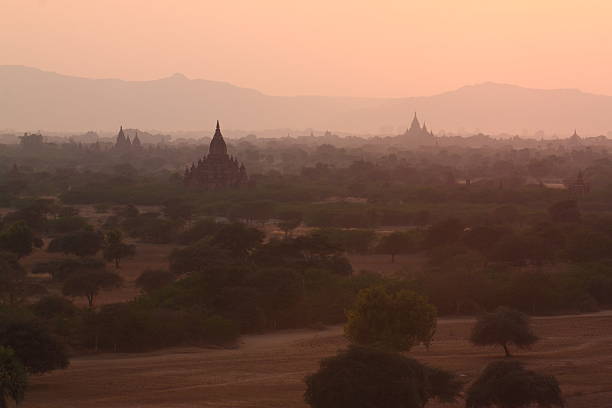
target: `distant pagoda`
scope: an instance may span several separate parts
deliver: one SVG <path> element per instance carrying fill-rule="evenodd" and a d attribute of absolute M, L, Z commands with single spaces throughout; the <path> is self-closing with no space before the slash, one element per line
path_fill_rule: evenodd
<path fill-rule="evenodd" d="M 116 138 L 114 149 L 121 152 L 142 150 L 143 146 L 138 136 L 138 130 L 126 130 L 125 132 L 121 126 Z M 131 141 L 129 135 L 126 135 L 126 132 L 133 132 L 134 134 L 133 138 Z"/>
<path fill-rule="evenodd" d="M 585 182 L 582 171 L 579 172 L 575 180 L 566 184 L 568 191 L 574 196 L 581 196 L 586 194 L 590 191 L 590 187 L 589 183 Z"/>
<path fill-rule="evenodd" d="M 126 151 L 130 150 L 132 146 L 132 142 L 130 140 L 129 136 L 126 136 L 124 133 L 122 126 L 121 126 L 117 136 L 116 139 L 115 146 L 114 144 L 114 149 L 118 151 Z"/>
<path fill-rule="evenodd" d="M 402 136 L 406 141 L 425 142 L 432 141 L 434 137 L 433 132 L 429 131 L 425 123 L 421 126 L 415 111 L 411 125 L 404 133 Z"/>
<path fill-rule="evenodd" d="M 198 186 L 208 190 L 214 190 L 228 188 L 236 188 L 245 185 L 248 180 L 246 169 L 244 164 L 239 163 L 235 157 L 228 155 L 225 141 L 220 130 L 219 122 L 217 121 L 216 129 L 213 137 L 210 143 L 208 154 L 200 159 L 189 167 L 185 169 L 184 180 L 187 185 Z"/>

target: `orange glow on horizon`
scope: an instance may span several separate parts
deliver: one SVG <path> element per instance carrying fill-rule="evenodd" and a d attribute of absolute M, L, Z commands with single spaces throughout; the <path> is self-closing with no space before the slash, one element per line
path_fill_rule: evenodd
<path fill-rule="evenodd" d="M 112 77 L 134 80 L 157 79 L 179 71 L 191 78 L 222 80 L 275 95 L 309 94 L 359 96 L 406 96 L 435 94 L 469 84 L 491 81 L 541 88 L 579 88 L 585 91 L 612 95 L 612 82 L 609 73 L 612 62 L 612 2 L 601 0 L 570 1 L 562 0 L 467 1 L 445 0 L 414 2 L 405 0 L 349 1 L 314 0 L 310 1 L 262 0 L 209 1 L 189 0 L 0 0 L 0 64 L 26 65 L 66 74 L 97 78 Z"/>

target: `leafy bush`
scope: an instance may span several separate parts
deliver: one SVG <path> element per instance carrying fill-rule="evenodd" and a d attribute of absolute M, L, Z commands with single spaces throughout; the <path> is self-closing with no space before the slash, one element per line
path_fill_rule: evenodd
<path fill-rule="evenodd" d="M 430 399 L 437 399 L 443 402 L 453 402 L 458 395 L 462 385 L 453 374 L 424 365 L 413 359 L 394 353 L 354 346 L 345 351 L 341 351 L 335 356 L 322 360 L 318 371 L 306 378 L 306 391 L 303 398 L 312 408 L 423 408 Z"/>
<path fill-rule="evenodd" d="M 538 338 L 532 331 L 529 322 L 528 316 L 518 311 L 501 307 L 494 312 L 486 314 L 480 317 L 472 329 L 470 339 L 473 344 L 481 346 L 492 345 L 498 345 L 503 346 L 506 356 L 510 356 L 508 345 L 512 344 L 520 348 L 527 348 L 536 342 Z"/>
<path fill-rule="evenodd" d="M 490 363 L 466 392 L 466 408 L 486 408 L 494 406 L 508 408 L 521 408 L 535 405 L 541 407 L 565 407 L 558 381 L 552 376 L 545 376 L 526 369 L 517 361 L 500 361 Z"/>
<path fill-rule="evenodd" d="M 383 287 L 374 287 L 360 291 L 354 306 L 347 313 L 348 321 L 345 327 L 345 332 L 350 341 L 360 345 L 381 347 L 399 351 L 407 351 L 417 344 L 422 343 L 428 347 L 435 332 L 436 324 L 436 309 L 421 296 L 409 290 L 400 290 L 392 293 Z"/>

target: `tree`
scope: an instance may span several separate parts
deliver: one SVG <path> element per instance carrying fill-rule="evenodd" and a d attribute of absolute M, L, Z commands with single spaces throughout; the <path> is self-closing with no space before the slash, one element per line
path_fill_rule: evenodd
<path fill-rule="evenodd" d="M 568 200 L 564 201 L 558 202 L 547 208 L 552 221 L 558 223 L 579 222 L 581 218 L 581 214 L 577 202 L 574 200 Z"/>
<path fill-rule="evenodd" d="M 508 233 L 505 229 L 487 226 L 478 226 L 473 228 L 468 229 L 464 235 L 463 239 L 466 245 L 470 248 L 478 251 L 484 254 L 489 254 L 491 250 L 494 246 L 504 235 Z"/>
<path fill-rule="evenodd" d="M 286 211 L 281 213 L 278 217 L 279 218 L 278 227 L 285 233 L 285 238 L 289 238 L 291 236 L 291 232 L 296 228 L 302 223 L 302 213 L 295 211 Z"/>
<path fill-rule="evenodd" d="M 234 256 L 241 258 L 245 257 L 264 240 L 264 233 L 255 228 L 249 227 L 241 223 L 234 223 L 223 226 L 212 238 L 211 244 L 227 250 Z"/>
<path fill-rule="evenodd" d="M 341 254 L 342 252 L 341 248 L 337 245 L 331 242 L 328 236 L 318 231 L 316 231 L 310 234 L 297 237 L 293 239 L 293 243 L 303 258 L 307 262 L 311 262 L 327 257 Z"/>
<path fill-rule="evenodd" d="M 117 270 L 120 266 L 120 259 L 127 257 L 135 255 L 135 245 L 124 243 L 121 232 L 117 230 L 113 230 L 106 233 L 103 254 L 104 258 L 109 262 L 113 261 Z"/>
<path fill-rule="evenodd" d="M 47 248 L 47 252 L 61 252 L 65 254 L 72 254 L 83 257 L 84 256 L 93 256 L 101 249 L 104 241 L 104 238 L 102 234 L 91 229 L 86 229 L 55 238 L 50 242 Z"/>
<path fill-rule="evenodd" d="M 169 257 L 170 271 L 175 274 L 180 275 L 198 272 L 216 267 L 216 266 L 229 264 L 235 261 L 227 250 L 211 245 L 209 241 L 204 239 L 184 248 L 177 248 L 172 251 Z"/>
<path fill-rule="evenodd" d="M 194 223 L 191 227 L 180 234 L 178 238 L 178 243 L 185 245 L 189 245 L 194 243 L 202 239 L 211 237 L 221 228 L 223 227 L 223 224 L 215 222 L 215 220 L 210 218 L 205 218 L 207 219 L 200 220 Z"/>
<path fill-rule="evenodd" d="M 511 356 L 507 346 L 512 344 L 522 349 L 527 348 L 536 342 L 538 338 L 532 331 L 528 316 L 516 310 L 500 307 L 495 312 L 486 314 L 478 318 L 476 323 L 472 330 L 470 339 L 473 344 L 478 346 L 499 345 L 503 347 L 507 357 Z"/>
<path fill-rule="evenodd" d="M 32 274 L 49 274 L 55 282 L 63 282 L 75 273 L 81 273 L 86 271 L 99 270 L 103 270 L 106 266 L 105 262 L 99 259 L 95 258 L 81 257 L 83 258 L 71 258 L 55 259 L 47 261 L 39 262 L 33 265 L 32 270 Z"/>
<path fill-rule="evenodd" d="M 464 226 L 458 219 L 450 218 L 432 225 L 427 232 L 424 241 L 425 248 L 432 248 L 439 246 L 451 244 L 459 240 L 464 230 Z"/>
<path fill-rule="evenodd" d="M 143 292 L 148 293 L 161 288 L 170 284 L 175 280 L 175 275 L 169 271 L 163 270 L 145 270 L 135 281 L 136 286 L 140 288 Z"/>
<path fill-rule="evenodd" d="M 48 332 L 45 328 L 35 321 L 26 319 L 4 318 L 0 326 L 0 346 L 9 347 L 14 351 L 16 356 L 24 366 L 28 373 L 37 374 L 48 372 L 57 369 L 63 369 L 67 367 L 69 363 L 66 351 L 64 345 Z"/>
<path fill-rule="evenodd" d="M 121 285 L 122 281 L 121 277 L 115 273 L 104 271 L 91 271 L 71 276 L 64 284 L 61 292 L 66 296 L 78 297 L 82 296 L 87 298 L 89 307 L 93 307 L 94 300 L 100 290 L 105 289 L 117 288 Z"/>
<path fill-rule="evenodd" d="M 301 300 L 303 293 L 303 278 L 299 273 L 291 269 L 277 268 L 266 268 L 255 271 L 247 282 L 250 286 L 254 287 L 258 290 L 259 294 L 258 304 L 262 307 L 265 312 L 267 317 L 274 328 L 278 327 L 280 318 L 284 315 L 288 315 L 287 311 Z"/>
<path fill-rule="evenodd" d="M 383 237 L 380 242 L 378 246 L 378 251 L 387 254 L 391 255 L 391 262 L 394 263 L 395 255 L 407 252 L 412 249 L 413 245 L 413 239 L 409 234 L 396 231 L 390 234 Z"/>
<path fill-rule="evenodd" d="M 375 230 L 359 229 L 343 229 L 332 228 L 321 230 L 320 233 L 326 236 L 332 244 L 336 245 L 341 248 L 350 253 L 356 253 L 363 254 L 367 253 L 370 248 L 372 243 L 376 237 Z M 408 244 L 403 247 L 403 250 L 410 249 L 411 240 L 407 237 Z"/>
<path fill-rule="evenodd" d="M 402 290 L 391 292 L 379 286 L 361 290 L 354 305 L 347 313 L 348 321 L 345 327 L 345 332 L 350 341 L 359 345 L 380 347 L 400 351 L 408 351 L 415 345 L 422 343 L 428 347 L 435 332 L 437 318 L 435 307 L 431 305 L 421 296 L 409 290 Z"/>
<path fill-rule="evenodd" d="M 0 346 L 0 408 L 8 407 L 7 401 L 8 397 L 18 404 L 24 399 L 25 393 L 27 386 L 27 373 L 23 365 L 15 355 L 14 351 L 11 348 Z"/>
<path fill-rule="evenodd" d="M 307 388 L 303 398 L 312 408 L 423 408 L 431 398 L 443 402 L 453 402 L 461 389 L 461 385 L 453 374 L 424 365 L 413 359 L 397 354 L 374 349 L 353 346 L 348 349 L 321 361 L 320 369 L 305 379 Z"/>
<path fill-rule="evenodd" d="M 45 288 L 41 285 L 28 282 L 27 278 L 27 274 L 23 267 L 18 262 L 16 256 L 10 253 L 4 253 L 0 252 L 0 304 L 5 304 L 12 305 L 22 302 L 27 296 L 46 292 Z"/>
<path fill-rule="evenodd" d="M 86 218 L 78 216 L 71 216 L 67 217 L 61 217 L 54 219 L 50 220 L 48 224 L 48 229 L 54 234 L 62 234 L 74 232 L 84 229 L 88 228 L 89 226 Z"/>
<path fill-rule="evenodd" d="M 42 241 L 35 237 L 29 226 L 23 221 L 18 221 L 0 231 L 0 250 L 11 252 L 15 254 L 19 258 L 30 254 L 35 246 L 39 248 L 42 246 Z"/>
<path fill-rule="evenodd" d="M 171 219 L 178 220 L 182 222 L 186 222 L 190 221 L 193 215 L 193 206 L 179 199 L 173 199 L 165 202 L 162 210 L 165 216 Z"/>
<path fill-rule="evenodd" d="M 466 395 L 466 408 L 487 408 L 493 406 L 507 408 L 521 408 L 535 406 L 541 407 L 564 406 L 561 390 L 555 377 L 542 375 L 526 369 L 517 361 L 497 361 L 489 364 L 473 384 L 468 389 Z"/>
<path fill-rule="evenodd" d="M 540 265 L 546 261 L 554 260 L 553 246 L 535 235 L 521 234 L 523 235 L 509 234 L 499 240 L 493 248 L 490 254 L 491 259 L 495 261 L 507 263 L 518 266 L 523 266 L 529 264 Z"/>
<path fill-rule="evenodd" d="M 63 318 L 76 316 L 79 310 L 70 300 L 58 295 L 50 295 L 42 298 L 33 304 L 31 306 L 34 315 L 42 319 L 49 320 L 58 317 Z"/>

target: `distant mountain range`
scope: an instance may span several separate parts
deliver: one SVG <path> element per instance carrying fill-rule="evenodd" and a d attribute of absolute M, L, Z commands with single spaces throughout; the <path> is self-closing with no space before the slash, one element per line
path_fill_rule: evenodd
<path fill-rule="evenodd" d="M 581 135 L 601 135 L 612 131 L 612 97 L 585 93 L 571 89 L 549 90 L 530 89 L 511 85 L 488 83 L 466 86 L 456 90 L 432 96 L 397 98 L 362 98 L 311 96 L 272 96 L 250 89 L 234 86 L 229 83 L 187 78 L 180 74 L 153 81 L 127 81 L 116 79 L 89 79 L 67 76 L 22 66 L 0 66 L 0 129 L 13 129 L 17 131 L 67 131 L 114 130 L 120 126 L 167 131 L 186 130 L 211 130 L 218 118 L 225 128 L 257 132 L 266 129 L 313 129 L 360 133 L 397 133 L 409 126 L 414 112 L 437 134 L 443 130 L 449 133 L 472 133 L 478 130 L 486 133 L 533 134 L 539 131 L 564 137 L 571 135 L 576 128 Z"/>

